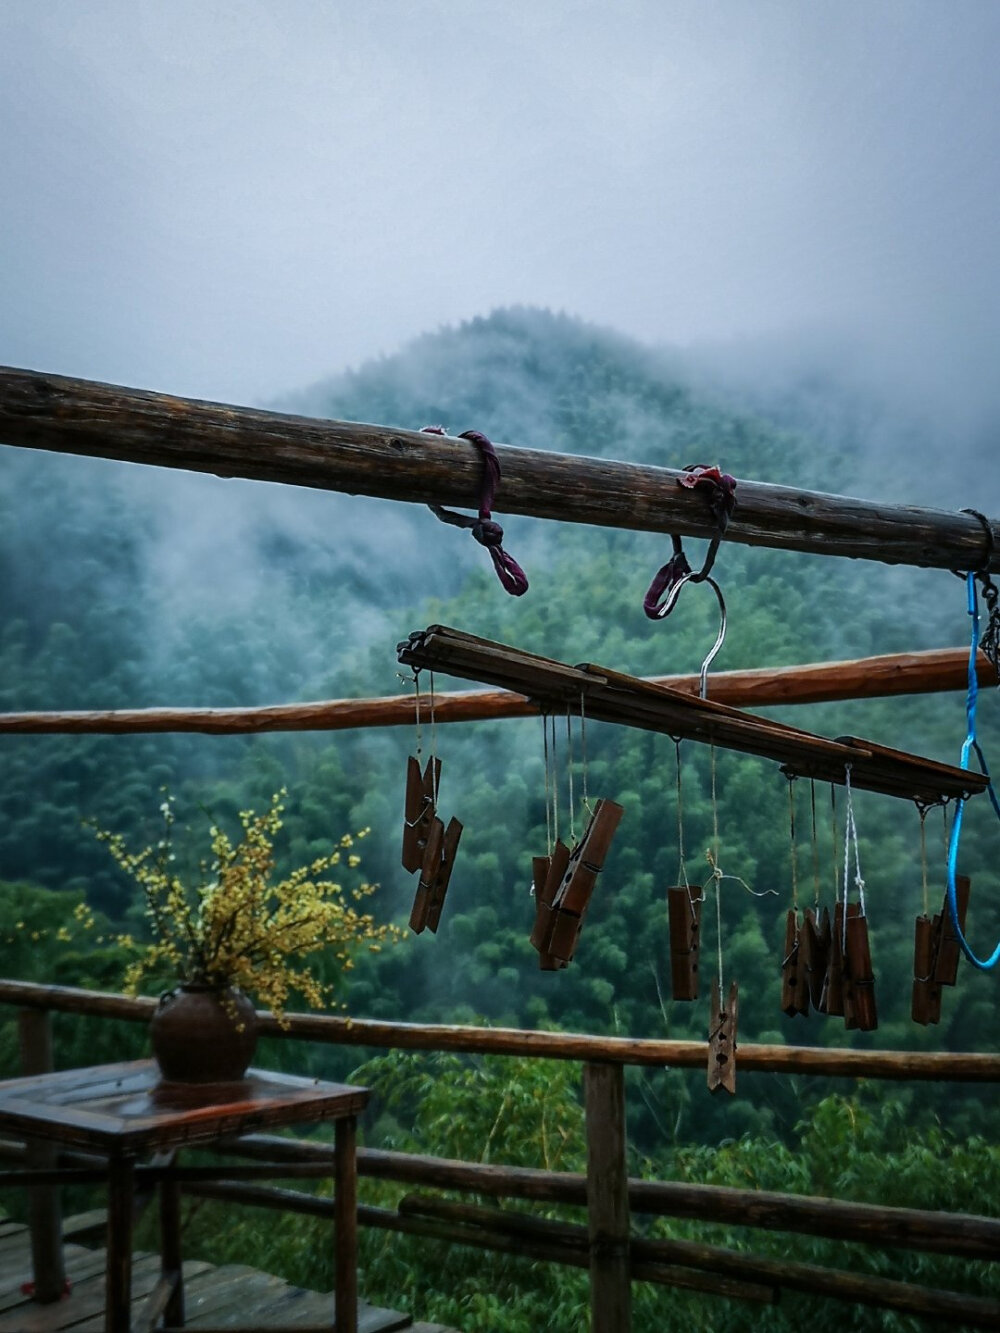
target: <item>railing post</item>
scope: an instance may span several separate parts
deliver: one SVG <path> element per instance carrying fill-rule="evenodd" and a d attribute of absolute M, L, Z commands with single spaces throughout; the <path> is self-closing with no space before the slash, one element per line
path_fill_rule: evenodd
<path fill-rule="evenodd" d="M 36 1186 L 29 1189 L 28 1214 L 35 1288 L 34 1299 L 41 1303 L 51 1303 L 60 1299 L 65 1289 L 65 1274 L 62 1243 L 62 1221 L 58 1186 Z M 29 1076 L 51 1072 L 53 1065 L 53 1051 L 51 1017 L 47 1010 L 24 1008 L 18 1014 L 20 1054 L 22 1074 Z M 57 1151 L 55 1145 L 33 1140 L 26 1140 L 26 1164 L 28 1168 L 51 1169 L 57 1165 Z"/>
<path fill-rule="evenodd" d="M 591 1333 L 627 1333 L 631 1328 L 631 1275 L 625 1117 L 624 1072 L 620 1064 L 585 1063 L 584 1082 L 587 1147 L 587 1183 L 591 1324 Z"/>

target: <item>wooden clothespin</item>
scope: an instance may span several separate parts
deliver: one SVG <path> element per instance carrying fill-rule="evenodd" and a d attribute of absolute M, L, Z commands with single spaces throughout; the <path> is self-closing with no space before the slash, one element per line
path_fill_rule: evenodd
<path fill-rule="evenodd" d="M 701 912 L 703 899 L 701 886 L 684 886 L 667 888 L 672 990 L 674 1000 L 695 1000 L 698 995 Z"/>
<path fill-rule="evenodd" d="M 845 998 L 845 1019 L 850 1018 L 845 1025 L 865 1031 L 874 1030 L 878 1024 L 867 917 L 860 914 L 860 909 L 852 913 L 849 908 L 846 926 L 846 944 L 845 971 L 848 982 Z"/>
<path fill-rule="evenodd" d="M 934 917 L 934 928 L 937 946 L 934 971 L 934 977 L 938 985 L 955 986 L 957 979 L 957 971 L 961 949 L 954 925 L 946 893 L 941 913 Z M 964 935 L 966 915 L 971 886 L 969 877 L 955 875 L 956 903 L 959 924 Z"/>
<path fill-rule="evenodd" d="M 562 840 L 557 840 L 551 856 L 533 858 L 533 883 L 535 899 L 535 923 L 530 939 L 531 944 L 539 953 L 539 965 L 542 970 L 557 970 L 566 966 L 566 962 L 556 958 L 546 949 L 553 925 L 552 901 L 565 873 L 570 857 L 570 850 Z"/>
<path fill-rule="evenodd" d="M 846 1022 L 846 984 L 843 945 L 843 932 L 844 910 L 842 902 L 836 902 L 829 947 L 827 966 L 821 995 L 820 1012 L 836 1016 L 844 1016 Z M 857 905 L 852 903 L 851 908 L 857 911 Z"/>
<path fill-rule="evenodd" d="M 735 1071 L 737 1042 L 738 988 L 736 981 L 731 984 L 727 1003 L 723 1006 L 721 986 L 713 981 L 712 987 L 709 1035 L 707 1084 L 709 1091 L 715 1093 L 721 1088 L 735 1096 Z"/>
<path fill-rule="evenodd" d="M 434 815 L 427 839 L 416 892 L 409 922 L 411 929 L 419 934 L 426 928 L 436 933 L 446 892 L 448 887 L 463 826 L 457 819 L 452 818 L 446 830 L 441 820 Z"/>
<path fill-rule="evenodd" d="M 435 795 L 440 785 L 441 761 L 436 758 L 429 759 L 422 775 L 418 759 L 410 755 L 408 759 L 404 811 L 404 823 L 402 845 L 402 866 L 409 872 L 420 870 L 424 859 L 424 853 L 432 821 L 435 816 Z"/>
<path fill-rule="evenodd" d="M 551 901 L 551 925 L 543 950 L 566 964 L 572 960 L 581 928 L 583 918 L 618 824 L 624 812 L 623 807 L 612 801 L 600 798 L 596 804 L 587 828 L 570 855 L 566 869 Z"/>
<path fill-rule="evenodd" d="M 923 1025 L 939 1022 L 941 1011 L 941 988 L 935 977 L 935 926 L 925 913 L 916 917 L 914 949 L 914 975 L 911 1004 L 911 1014 L 913 1021 Z"/>
<path fill-rule="evenodd" d="M 822 996 L 831 943 L 831 927 L 828 907 L 824 908 L 820 916 L 815 909 L 806 909 L 803 915 L 803 927 L 802 934 L 805 977 L 813 1010 L 822 1013 Z"/>
<path fill-rule="evenodd" d="M 791 908 L 786 914 L 786 924 L 782 971 L 781 1005 L 783 1012 L 790 1016 L 797 1014 L 808 1015 L 809 995 L 805 967 L 805 960 L 802 955 L 802 934 L 799 929 L 797 912 Z"/>

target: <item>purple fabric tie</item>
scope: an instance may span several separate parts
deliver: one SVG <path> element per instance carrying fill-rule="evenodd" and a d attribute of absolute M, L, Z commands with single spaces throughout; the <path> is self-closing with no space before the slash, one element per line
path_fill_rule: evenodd
<path fill-rule="evenodd" d="M 488 550 L 498 577 L 505 590 L 513 596 L 522 596 L 528 589 L 528 580 L 520 565 L 503 548 L 503 528 L 492 519 L 492 509 L 501 476 L 500 461 L 490 440 L 481 432 L 469 430 L 458 436 L 475 444 L 483 456 L 484 468 L 478 515 L 476 519 L 433 504 L 428 506 L 440 521 L 470 530 L 476 541 Z M 422 433 L 447 434 L 442 426 L 422 427 Z"/>
<path fill-rule="evenodd" d="M 690 582 L 701 582 L 707 578 L 712 568 L 718 548 L 736 506 L 736 480 L 731 475 L 722 473 L 718 467 L 693 465 L 686 468 L 677 483 L 690 489 L 700 486 L 709 490 L 709 507 L 717 525 L 717 532 L 711 542 L 703 567 L 697 574 L 693 573 L 683 550 L 680 536 L 672 536 L 673 554 L 670 560 L 656 572 L 643 601 L 643 610 L 647 617 L 653 619 L 662 619 L 674 608 L 670 604 L 670 594 L 682 578 L 690 576 Z"/>

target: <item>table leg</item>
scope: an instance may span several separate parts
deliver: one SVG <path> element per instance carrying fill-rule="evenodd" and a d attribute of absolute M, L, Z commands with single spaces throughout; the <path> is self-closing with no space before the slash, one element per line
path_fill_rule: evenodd
<path fill-rule="evenodd" d="M 356 1118 L 352 1115 L 335 1121 L 335 1277 L 336 1333 L 357 1333 L 357 1186 L 356 1163 Z"/>
<path fill-rule="evenodd" d="M 134 1163 L 130 1157 L 114 1157 L 109 1161 L 105 1333 L 130 1333 L 131 1319 L 131 1285 L 134 1176 Z"/>
<path fill-rule="evenodd" d="M 169 1327 L 183 1327 L 185 1318 L 181 1245 L 181 1193 L 179 1184 L 175 1179 L 163 1178 L 159 1187 L 160 1216 L 161 1271 L 163 1278 L 175 1273 L 175 1286 L 164 1312 L 164 1323 Z"/>

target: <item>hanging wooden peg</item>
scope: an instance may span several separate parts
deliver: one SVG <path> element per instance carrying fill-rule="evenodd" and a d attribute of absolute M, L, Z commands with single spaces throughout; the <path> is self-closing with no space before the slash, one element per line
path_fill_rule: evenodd
<path fill-rule="evenodd" d="M 934 930 L 937 947 L 934 972 L 935 981 L 940 985 L 955 986 L 957 979 L 957 971 L 960 954 L 960 947 L 946 893 L 941 913 L 934 916 Z M 969 877 L 956 875 L 955 884 L 959 924 L 964 935 L 966 916 L 971 886 Z"/>
<path fill-rule="evenodd" d="M 723 1005 L 721 986 L 713 982 L 712 989 L 708 1057 L 707 1085 L 710 1092 L 714 1093 L 722 1089 L 735 1096 L 735 1071 L 737 1042 L 738 988 L 736 981 L 731 984 L 727 1003 Z"/>
<path fill-rule="evenodd" d="M 441 762 L 438 758 L 429 759 L 422 775 L 418 759 L 410 756 L 408 760 L 404 812 L 404 822 L 401 857 L 403 868 L 412 873 L 421 869 L 431 824 L 435 816 L 435 796 L 440 784 Z"/>
<path fill-rule="evenodd" d="M 925 913 L 916 917 L 914 949 L 914 977 L 912 990 L 911 1013 L 913 1021 L 923 1025 L 939 1022 L 941 1011 L 941 988 L 935 977 L 935 926 Z"/>
<path fill-rule="evenodd" d="M 703 896 L 701 887 L 685 885 L 667 888 L 667 895 L 670 943 L 672 993 L 675 1000 L 694 1000 L 698 996 L 700 937 Z"/>
<path fill-rule="evenodd" d="M 808 1015 L 809 1007 L 809 994 L 803 949 L 803 935 L 798 927 L 798 912 L 791 908 L 786 914 L 786 925 L 782 969 L 782 986 L 781 1005 L 783 1012 L 790 1016 L 797 1014 Z"/>
<path fill-rule="evenodd" d="M 846 926 L 846 944 L 845 969 L 848 981 L 845 998 L 845 1018 L 850 1013 L 849 1027 L 867 1031 L 876 1029 L 878 1024 L 867 917 L 858 910 L 852 913 L 849 908 Z"/>
<path fill-rule="evenodd" d="M 833 926 L 831 932 L 827 966 L 821 995 L 820 1012 L 830 1015 L 845 1017 L 845 1026 L 852 1027 L 854 1023 L 848 1019 L 847 1008 L 849 979 L 846 974 L 843 946 L 844 936 L 844 905 L 839 900 L 835 906 Z M 848 914 L 857 912 L 858 904 L 849 904 Z"/>
<path fill-rule="evenodd" d="M 805 978 L 812 1007 L 816 1012 L 823 1013 L 822 996 L 831 945 L 831 926 L 828 908 L 824 908 L 820 916 L 818 909 L 805 909 L 801 937 Z"/>
<path fill-rule="evenodd" d="M 448 887 L 463 826 L 457 819 L 452 818 L 446 830 L 441 820 L 435 816 L 432 820 L 424 851 L 420 874 L 409 923 L 412 930 L 419 934 L 426 928 L 436 933 L 446 892 Z"/>
<path fill-rule="evenodd" d="M 599 799 L 583 836 L 572 851 L 564 874 L 551 900 L 551 925 L 543 950 L 566 964 L 572 960 L 585 913 L 615 832 L 624 812 L 621 806 L 611 800 Z"/>
<path fill-rule="evenodd" d="M 532 945 L 539 953 L 539 962 L 541 970 L 557 970 L 566 966 L 566 961 L 558 959 L 547 950 L 547 943 L 551 934 L 553 922 L 552 902 L 565 874 L 570 859 L 570 850 L 561 839 L 556 842 L 551 856 L 533 858 L 533 881 L 535 900 L 535 922 L 530 941 Z"/>

